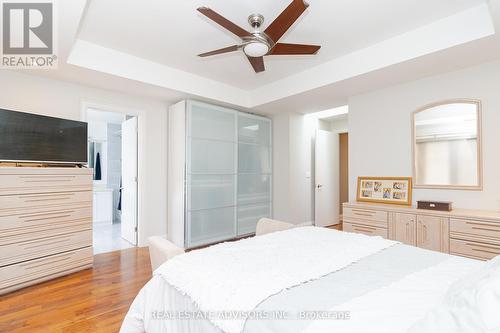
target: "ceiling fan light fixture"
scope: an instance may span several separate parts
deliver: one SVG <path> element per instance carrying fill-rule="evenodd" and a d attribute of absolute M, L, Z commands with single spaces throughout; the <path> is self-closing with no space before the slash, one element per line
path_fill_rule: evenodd
<path fill-rule="evenodd" d="M 270 48 L 268 44 L 264 42 L 258 41 L 254 41 L 256 42 L 251 42 L 247 44 L 243 47 L 243 50 L 246 55 L 250 57 L 261 57 L 265 55 L 269 52 Z"/>
<path fill-rule="evenodd" d="M 278 42 L 281 38 L 306 10 L 309 5 L 303 0 L 290 0 L 291 2 L 265 30 L 261 29 L 265 18 L 260 14 L 253 14 L 248 17 L 248 23 L 252 28 L 252 32 L 242 28 L 208 7 L 201 7 L 197 9 L 200 13 L 241 39 L 242 43 L 203 53 L 198 55 L 200 57 L 206 57 L 238 51 L 242 51 L 245 55 L 256 73 L 265 72 L 264 56 L 283 55 L 295 56 L 300 55 L 315 55 L 322 46 L 316 45 L 312 45 L 285 43 Z"/>

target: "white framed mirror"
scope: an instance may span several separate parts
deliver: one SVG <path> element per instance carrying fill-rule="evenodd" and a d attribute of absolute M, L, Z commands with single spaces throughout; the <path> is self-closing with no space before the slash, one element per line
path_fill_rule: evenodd
<path fill-rule="evenodd" d="M 430 188 L 476 190 L 482 190 L 481 124 L 481 102 L 476 100 L 458 99 L 428 105 L 414 112 L 412 121 L 413 135 L 413 166 L 414 188 Z"/>

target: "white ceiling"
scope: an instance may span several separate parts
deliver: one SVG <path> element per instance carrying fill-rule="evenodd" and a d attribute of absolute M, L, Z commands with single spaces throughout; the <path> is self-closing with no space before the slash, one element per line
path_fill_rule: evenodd
<path fill-rule="evenodd" d="M 495 32 L 500 30 L 500 0 L 381 0 L 375 1 L 333 0 L 309 0 L 310 7 L 282 39 L 286 42 L 322 44 L 322 49 L 316 57 L 266 57 L 267 72 L 255 74 L 243 55 L 238 53 L 200 59 L 195 54 L 238 43 L 238 39 L 197 12 L 197 6 L 208 6 L 246 29 L 246 17 L 255 11 L 264 14 L 268 25 L 292 0 L 202 0 L 163 1 L 155 0 L 73 0 L 59 2 L 59 69 L 47 71 L 34 70 L 27 73 L 169 102 L 192 98 L 264 114 L 292 111 L 306 113 L 329 109 L 346 104 L 350 96 L 500 58 L 500 35 Z"/>
<path fill-rule="evenodd" d="M 253 90 L 270 83 L 372 45 L 464 10 L 482 4 L 484 0 L 380 0 L 376 1 L 330 0 L 308 0 L 310 7 L 283 38 L 284 42 L 323 45 L 317 56 L 282 56 L 266 57 L 266 73 L 255 74 L 244 55 L 240 52 L 201 59 L 196 54 L 239 43 L 239 39 L 196 11 L 197 7 L 208 6 L 242 27 L 248 30 L 247 16 L 252 13 L 261 13 L 266 17 L 265 27 L 289 4 L 290 0 L 255 0 L 247 1 L 201 0 L 164 1 L 152 0 L 134 1 L 114 0 L 98 1 L 94 0 L 89 3 L 79 34 L 79 39 L 208 78 L 246 90 Z"/>

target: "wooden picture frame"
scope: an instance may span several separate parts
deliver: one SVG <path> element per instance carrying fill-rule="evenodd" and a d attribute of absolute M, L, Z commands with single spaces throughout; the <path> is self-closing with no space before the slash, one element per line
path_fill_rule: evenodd
<path fill-rule="evenodd" d="M 357 184 L 357 201 L 378 203 L 403 205 L 412 206 L 412 177 L 375 177 L 359 176 Z"/>

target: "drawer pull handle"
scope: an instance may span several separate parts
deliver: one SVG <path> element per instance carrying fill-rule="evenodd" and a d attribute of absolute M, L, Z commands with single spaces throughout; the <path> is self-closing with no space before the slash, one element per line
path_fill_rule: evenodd
<path fill-rule="evenodd" d="M 377 230 L 378 229 L 374 227 L 364 226 L 352 226 L 355 228 L 363 229 L 373 231 Z"/>
<path fill-rule="evenodd" d="M 56 263 L 61 263 L 68 260 L 69 259 L 71 259 L 71 255 L 66 255 L 68 256 L 63 256 L 52 258 L 52 260 L 49 260 L 40 262 L 32 263 L 22 264 L 20 265 L 24 267 L 27 269 L 33 269 L 49 265 Z"/>
<path fill-rule="evenodd" d="M 467 246 L 473 247 L 477 247 L 482 248 L 495 250 L 499 252 L 500 254 L 500 246 L 494 246 L 482 245 L 478 244 L 466 243 Z"/>
<path fill-rule="evenodd" d="M 354 230 L 358 232 L 362 232 L 373 233 L 374 231 L 375 230 L 362 229 L 354 228 Z"/>
<path fill-rule="evenodd" d="M 75 212 L 73 210 L 69 210 L 67 211 L 61 211 L 42 213 L 35 214 L 19 215 L 18 218 L 23 218 L 21 219 L 35 217 L 48 216 L 62 214 L 70 214 Z"/>
<path fill-rule="evenodd" d="M 363 216 L 372 217 L 373 215 L 374 214 L 364 213 L 360 213 L 354 212 L 354 215 Z"/>
<path fill-rule="evenodd" d="M 74 193 L 55 193 L 53 194 L 46 194 L 28 195 L 23 195 L 19 196 L 20 199 L 27 198 L 34 198 L 53 197 L 69 196 L 73 196 L 76 194 Z"/>
<path fill-rule="evenodd" d="M 474 248 L 470 248 L 474 251 L 483 253 L 487 253 L 491 254 L 496 255 L 500 254 L 500 250 L 498 251 L 491 251 L 479 249 Z"/>
<path fill-rule="evenodd" d="M 25 250 L 37 249 L 38 248 L 47 246 L 52 245 L 63 245 L 71 239 L 67 238 L 64 238 L 66 239 L 53 240 L 50 242 L 40 243 L 35 245 L 29 246 L 24 247 Z"/>
<path fill-rule="evenodd" d="M 494 232 L 500 232 L 500 228 L 499 230 L 487 228 L 477 227 L 472 227 L 472 229 L 477 230 L 489 231 Z"/>
<path fill-rule="evenodd" d="M 75 176 L 59 176 L 56 175 L 52 176 L 24 176 L 19 178 L 25 183 L 47 182 L 58 182 L 56 181 L 63 182 L 73 181 L 75 180 Z"/>
<path fill-rule="evenodd" d="M 48 179 L 30 180 L 24 180 L 24 183 L 44 183 L 51 182 L 49 183 L 58 182 L 69 182 L 73 180 L 71 179 L 57 179 L 53 178 L 55 179 Z"/>
<path fill-rule="evenodd" d="M 68 215 L 64 215 L 52 216 L 45 217 L 33 219 L 27 219 L 23 221 L 25 222 L 32 222 L 48 220 L 63 218 L 66 218 L 71 216 L 69 213 Z"/>
<path fill-rule="evenodd" d="M 55 197 L 51 198 L 45 198 L 37 199 L 25 200 L 26 203 L 33 202 L 45 202 L 52 201 L 65 200 L 69 200 L 72 198 L 70 197 Z"/>
<path fill-rule="evenodd" d="M 35 175 L 29 176 L 31 175 L 27 175 L 23 176 L 20 176 L 20 178 L 24 179 L 28 179 L 35 178 L 33 179 L 46 178 L 74 178 L 77 176 L 69 175 Z"/>
<path fill-rule="evenodd" d="M 373 215 L 377 213 L 376 211 L 365 210 L 353 209 L 352 210 L 353 213 L 359 212 L 357 213 L 364 213 L 371 214 Z"/>
<path fill-rule="evenodd" d="M 469 225 L 484 226 L 490 226 L 495 228 L 499 228 L 500 230 L 500 224 L 496 223 L 480 222 L 474 222 L 468 221 L 465 223 Z"/>

